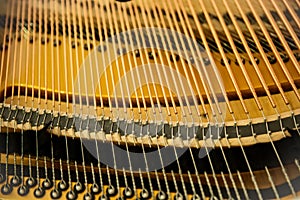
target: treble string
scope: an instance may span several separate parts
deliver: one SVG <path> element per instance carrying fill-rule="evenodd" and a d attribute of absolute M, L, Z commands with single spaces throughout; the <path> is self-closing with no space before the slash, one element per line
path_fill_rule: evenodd
<path fill-rule="evenodd" d="M 146 155 L 143 141 L 141 144 L 142 146 L 143 155 L 145 163 L 146 171 L 148 179 L 149 185 L 152 195 L 153 197 L 153 192 L 152 181 L 150 177 L 148 161 Z M 127 29 L 128 31 L 131 28 L 129 23 L 129 19 L 125 16 L 125 5 L 122 4 L 123 11 L 123 15 Z M 145 101 L 144 90 L 140 87 L 139 89 L 141 94 L 142 100 L 144 106 L 144 110 L 147 115 L 147 106 Z M 138 49 L 133 52 L 133 56 L 134 66 L 138 66 L 137 61 L 137 56 L 139 56 L 141 50 Z M 134 45 L 133 40 L 134 34 L 133 37 L 129 37 L 129 38 L 125 39 L 126 48 L 128 48 L 128 39 L 132 50 L 133 48 L 134 50 Z M 136 74 L 138 80 L 138 84 L 141 86 L 141 75 L 143 75 L 147 80 L 147 75 L 140 73 L 140 71 L 137 71 Z M 134 75 L 133 68 L 129 54 L 128 53 L 128 57 L 130 64 L 130 70 L 132 77 L 136 77 Z M 139 177 L 141 178 L 142 186 L 142 190 L 141 195 L 145 194 L 146 189 L 144 185 L 143 177 Z M 140 133 L 139 135 L 142 139 L 143 135 L 143 130 L 144 126 L 142 124 L 140 127 Z M 133 81 L 134 88 L 137 88 L 136 84 L 135 79 L 131 80 Z M 135 93 L 136 97 L 138 103 L 139 101 L 137 94 L 137 90 L 135 90 Z M 125 33 L 125 28 L 123 23 L 121 23 L 122 28 Z M 135 26 L 135 22 L 133 18 L 132 21 L 134 28 Z M 141 114 L 140 115 L 140 123 L 142 123 Z M 150 139 L 149 131 L 147 131 L 148 136 Z M 148 118 L 146 118 L 146 123 L 148 123 Z M 144 62 L 143 57 L 142 55 L 142 63 Z M 151 94 L 149 89 L 147 93 Z M 136 43 L 140 43 L 139 39 Z M 149 84 L 147 84 L 147 88 L 149 88 Z M 139 170 L 140 176 L 141 174 L 141 170 Z M 135 35 L 135 38 L 138 38 L 137 35 Z M 150 94 L 150 99 L 152 99 L 152 97 Z M 141 72 L 145 72 L 144 70 Z M 131 174 L 133 173 L 131 170 Z M 132 181 L 134 182 L 134 178 Z M 136 192 L 136 196 L 138 195 Z M 128 11 L 131 12 L 131 10 Z M 140 114 L 140 109 L 139 112 Z M 132 177 L 133 179 L 133 174 Z"/>
<path fill-rule="evenodd" d="M 130 114 L 134 115 L 131 100 L 131 96 L 129 88 L 129 81 L 131 81 L 127 76 L 127 75 L 124 63 L 124 57 L 122 55 L 122 62 L 124 75 L 123 75 L 125 79 L 128 95 L 130 105 L 129 105 L 131 112 L 126 114 L 126 118 L 127 124 L 126 122 L 125 137 L 125 144 L 127 153 L 127 157 L 129 164 L 129 168 L 132 181 L 133 189 L 135 191 L 136 191 L 136 187 L 134 178 L 133 173 L 131 157 L 131 154 L 130 154 L 127 140 L 128 134 L 134 134 L 135 126 L 134 116 L 130 116 Z M 124 17 L 123 12 L 120 12 L 122 7 L 118 3 L 117 8 L 118 14 L 113 11 L 113 15 L 117 32 L 118 32 L 118 24 L 116 24 L 117 20 L 117 16 L 119 16 L 121 25 L 121 29 L 124 33 L 125 31 L 125 21 Z M 141 113 L 139 105 L 139 101 L 138 99 L 134 77 L 132 77 L 132 79 L 135 91 L 133 92 L 135 93 L 138 107 L 139 113 Z M 128 40 L 132 41 L 131 37 L 124 34 L 124 39 L 126 48 L 128 48 Z M 133 67 L 131 62 L 130 55 L 131 54 L 127 53 L 127 56 L 130 68 L 131 74 L 134 73 L 131 71 Z M 132 128 L 131 132 L 127 130 L 129 120 L 130 122 L 131 120 Z M 127 179 L 125 180 L 126 188 L 128 189 Z M 120 42 L 119 45 L 120 51 L 122 48 Z"/>
<path fill-rule="evenodd" d="M 209 153 L 207 149 L 206 142 L 204 142 L 206 153 L 208 157 L 213 174 L 213 175 L 215 174 L 214 171 L 213 165 L 212 165 Z M 221 116 L 222 114 L 222 113 L 218 104 L 218 100 L 216 98 L 215 91 L 212 89 L 213 96 L 215 100 L 214 101 L 216 102 L 216 106 Z M 222 198 L 222 195 L 219 188 L 219 185 L 214 175 L 216 185 L 217 187 L 220 198 Z M 173 22 L 175 23 L 176 30 L 179 31 L 179 26 L 177 22 L 178 21 Z M 185 32 L 185 35 L 187 32 L 186 27 L 184 25 L 186 24 L 182 24 L 182 26 Z M 173 19 L 175 17 L 174 12 L 175 11 L 171 10 L 171 15 L 172 13 Z M 215 116 L 215 112 L 213 106 L 211 109 L 213 112 L 213 116 Z M 192 49 L 192 51 L 194 58 L 195 59 L 196 59 L 195 54 Z M 191 45 L 190 41 L 188 45 L 193 49 L 192 47 L 192 43 Z M 208 79 L 211 77 L 207 77 L 208 80 L 208 85 L 211 80 Z M 182 17 L 180 13 L 179 17 L 182 21 Z M 203 135 L 203 139 L 205 140 L 206 135 Z M 212 95 L 207 95 L 208 99 L 210 99 L 209 97 Z M 181 45 L 183 45 L 183 43 L 181 40 Z M 180 170 L 180 165 L 178 162 L 179 168 Z M 199 52 L 198 51 L 198 55 L 201 55 Z M 202 61 L 202 66 L 204 66 L 203 62 Z M 176 9 L 178 9 L 178 6 L 176 6 Z M 202 57 L 200 56 L 201 61 L 202 59 Z M 205 86 L 207 83 L 204 83 Z M 206 71 L 205 69 L 202 71 Z M 186 51 L 185 54 L 187 54 Z M 170 22 L 170 19 L 169 20 Z"/>
<path fill-rule="evenodd" d="M 233 186 L 234 190 L 236 194 L 237 199 L 240 199 L 239 193 L 238 193 L 236 185 L 231 172 L 226 156 L 225 156 L 223 148 L 221 143 L 220 147 L 227 169 L 229 173 L 229 176 Z M 183 10 L 183 14 L 188 27 L 192 27 L 189 25 L 189 21 L 187 16 L 186 9 L 183 9 L 182 1 L 180 0 L 179 3 L 180 8 Z M 213 60 L 209 49 L 206 48 L 208 48 L 207 43 L 203 43 L 205 44 L 205 48 L 209 57 L 212 63 Z M 227 94 L 225 93 L 223 88 L 222 87 L 222 92 L 224 95 L 229 109 L 231 110 L 230 105 L 228 101 Z M 190 152 L 193 162 L 196 173 L 197 175 L 197 169 L 195 165 L 194 157 L 191 150 L 190 145 L 189 148 Z M 189 28 L 192 38 L 194 38 L 194 36 L 193 31 Z M 193 13 L 193 8 L 190 3 L 190 0 L 189 2 L 189 6 Z M 181 12 L 177 12 L 179 13 L 179 17 L 181 14 Z M 198 21 L 195 21 L 195 23 L 199 23 Z M 223 123 L 223 127 L 220 128 L 225 128 Z M 218 73 L 217 71 L 216 76 Z M 201 186 L 200 182 L 199 185 Z M 220 79 L 217 80 L 220 81 Z M 219 84 L 222 85 L 222 84 L 223 83 Z M 220 129 L 219 127 L 218 130 Z M 179 11 L 179 9 L 177 10 Z M 183 19 L 182 21 L 184 21 Z M 199 24 L 198 25 L 199 28 Z M 199 31 L 201 31 L 200 29 Z M 229 193 L 230 195 L 230 192 Z"/>
<path fill-rule="evenodd" d="M 62 29 L 63 35 L 62 33 L 63 43 L 64 66 L 65 78 L 64 76 L 66 87 L 65 86 L 66 101 L 66 114 L 69 115 L 69 92 L 68 67 L 70 68 L 71 74 L 72 75 L 73 75 L 73 65 L 71 43 L 71 32 L 70 21 L 69 17 L 70 13 L 69 7 L 70 2 L 67 1 L 66 3 L 62 3 L 61 9 L 62 9 L 61 21 L 62 25 Z M 70 191 L 74 191 L 72 189 L 72 183 L 70 167 L 70 166 L 69 145 L 67 133 L 67 126 L 70 119 L 68 118 L 66 122 L 65 127 L 61 130 L 64 134 L 65 140 L 66 158 L 67 168 L 68 180 L 70 188 Z M 71 88 L 74 93 L 73 78 L 71 75 Z M 76 104 L 75 99 L 73 94 L 72 104 Z M 67 42 L 69 46 L 69 54 L 67 54 Z M 67 58 L 69 58 L 69 63 L 67 62 Z M 66 28 L 67 26 L 68 31 L 67 33 Z M 68 37 L 66 40 L 66 35 L 68 35 Z M 66 18 L 67 15 L 67 20 Z"/>
<path fill-rule="evenodd" d="M 157 91 L 153 80 L 154 80 L 152 69 L 149 69 L 150 73 L 150 79 L 151 83 L 148 78 L 147 82 L 147 86 L 149 86 L 153 83 L 154 91 L 154 92 L 158 106 L 159 115 L 161 116 L 161 120 L 160 122 L 163 127 L 163 122 L 164 118 L 162 116 L 162 111 L 160 101 L 158 97 Z M 165 172 L 164 165 L 160 149 L 158 142 L 157 143 L 157 148 L 159 155 L 160 163 L 162 168 L 163 176 L 167 191 L 167 193 L 170 197 L 170 195 L 169 187 Z M 156 138 L 159 138 L 158 134 L 159 128 L 158 121 L 154 105 L 151 105 L 153 110 L 154 120 L 153 120 L 156 124 L 155 134 Z M 141 43 L 144 47 L 146 41 L 143 33 L 140 33 L 142 37 L 137 37 L 139 36 L 137 32 L 135 32 L 138 44 L 140 47 Z M 138 18 L 136 18 L 137 22 L 137 24 L 133 24 L 138 26 L 134 27 L 135 28 L 142 28 L 141 20 Z M 167 112 L 167 114 L 170 115 L 169 106 L 164 96 Z M 134 9 L 134 13 L 139 13 L 139 10 L 138 10 L 136 5 L 133 6 L 135 7 L 131 10 L 132 14 Z M 149 61 L 149 57 L 147 56 L 146 57 L 146 63 L 150 63 Z M 151 45 L 153 48 L 153 42 L 154 41 L 150 40 Z M 146 55 L 147 55 L 147 50 L 145 49 L 144 51 Z M 162 137 L 165 137 L 164 132 L 163 130 Z M 142 18 L 146 19 L 145 14 Z M 142 64 L 144 65 L 145 64 L 142 59 Z M 159 194 L 163 191 L 160 189 Z M 144 13 L 144 10 L 142 10 L 142 13 Z M 160 184 L 158 179 L 158 184 Z M 148 33 L 149 35 L 149 31 L 147 31 Z M 147 20 L 144 21 L 147 22 Z"/>
<path fill-rule="evenodd" d="M 84 130 L 87 127 L 82 127 L 83 122 L 83 118 L 81 119 L 79 127 L 75 127 L 80 129 L 77 131 L 79 131 L 80 146 L 82 162 L 83 172 L 84 178 L 84 182 L 87 189 L 87 196 L 89 193 L 88 182 L 87 178 L 86 167 L 85 159 L 86 160 L 84 151 L 83 146 L 83 138 L 82 140 Z M 84 34 L 83 29 L 84 31 L 83 26 L 85 22 L 82 21 L 82 17 L 80 5 L 79 3 L 75 4 L 77 5 L 75 9 L 74 9 L 79 16 L 78 18 L 80 42 L 81 50 L 80 48 L 82 59 L 83 62 L 85 60 L 84 49 L 84 40 L 83 36 Z M 93 86 L 93 82 L 91 83 L 87 82 L 90 80 L 87 80 L 87 72 L 85 67 L 83 67 L 84 85 L 83 89 L 84 87 L 85 94 L 82 95 L 85 95 L 86 107 L 86 108 L 83 107 L 81 104 L 80 113 L 79 113 L 81 117 L 82 118 L 84 117 L 83 112 L 85 108 L 90 112 L 90 106 L 88 88 L 88 84 L 92 84 Z M 95 105 L 95 96 L 93 96 L 94 103 Z M 83 20 L 86 21 L 86 19 Z"/>

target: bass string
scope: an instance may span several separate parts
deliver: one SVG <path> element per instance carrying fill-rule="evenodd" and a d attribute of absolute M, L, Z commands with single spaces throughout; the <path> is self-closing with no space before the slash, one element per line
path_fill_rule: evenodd
<path fill-rule="evenodd" d="M 258 15 L 253 7 L 249 1 L 246 1 L 248 6 L 249 6 L 254 16 L 266 38 L 271 48 L 274 53 L 274 55 L 278 61 L 284 73 L 293 89 L 299 101 L 299 93 L 297 89 L 297 88 L 294 83 L 291 75 L 285 65 L 280 55 L 267 30 L 261 19 Z"/>
<path fill-rule="evenodd" d="M 293 19 L 297 25 L 299 28 L 300 26 L 300 22 L 299 18 L 296 13 L 294 9 L 292 7 L 288 1 L 284 0 L 282 0 L 282 1 L 286 7 L 293 18 Z"/>
<path fill-rule="evenodd" d="M 280 165 L 281 165 L 282 171 L 284 175 L 285 176 L 288 183 L 289 183 L 289 187 L 291 188 L 291 192 L 292 192 L 294 196 L 295 194 L 294 189 L 288 176 L 284 167 L 283 166 L 281 159 L 275 146 L 271 138 L 270 133 L 271 132 L 267 131 L 267 133 L 269 136 L 270 141 L 272 145 L 274 151 Z M 225 7 L 226 6 L 229 13 L 231 13 L 228 6 L 225 3 Z M 262 110 L 263 117 L 265 118 L 264 112 Z M 267 129 L 268 129 L 268 125 L 266 122 Z"/>
<path fill-rule="evenodd" d="M 230 44 L 237 59 L 240 67 L 241 68 L 245 79 L 251 92 L 254 97 L 254 98 L 259 110 L 262 110 L 262 107 L 260 101 L 259 101 L 255 90 L 252 82 L 248 73 L 247 72 L 243 63 L 235 46 L 232 38 L 224 21 L 224 20 L 221 15 L 220 12 L 217 7 L 216 3 L 213 1 L 212 0 L 212 4 L 222 25 L 224 31 Z"/>
<path fill-rule="evenodd" d="M 258 66 L 250 49 L 247 43 L 243 34 L 242 35 L 242 31 L 238 25 L 237 22 L 234 17 L 229 5 L 228 5 L 227 1 L 223 0 L 223 2 L 233 23 L 235 28 L 238 33 L 239 37 L 241 40 L 244 47 L 245 48 L 248 55 L 256 72 L 263 87 L 266 93 L 273 108 L 277 107 L 276 106 L 274 101 L 271 95 L 265 80 Z"/>
<path fill-rule="evenodd" d="M 268 71 L 269 71 L 274 82 L 280 92 L 281 95 L 283 99 L 286 104 L 289 104 L 289 102 L 285 94 L 278 78 L 273 68 L 270 63 L 268 58 L 262 46 L 259 41 L 258 37 L 255 32 L 248 19 L 242 9 L 239 3 L 235 1 L 235 3 L 246 25 L 246 26 L 250 33 L 254 41 L 255 42 L 261 56 L 262 56 L 263 60 L 267 67 Z"/>
<path fill-rule="evenodd" d="M 215 29 L 209 16 L 209 14 L 206 9 L 203 9 L 203 12 L 206 19 L 208 23 L 210 30 L 211 31 L 220 52 L 226 68 L 230 76 L 232 82 L 239 98 L 244 111 L 247 115 L 248 111 L 243 98 L 241 92 L 239 85 L 237 83 L 236 78 L 235 78 L 231 67 L 229 63 L 223 48 L 217 35 L 217 33 Z M 199 1 L 201 7 L 205 8 L 205 6 L 202 1 Z M 196 21 L 196 18 L 194 18 L 194 21 Z M 190 9 L 193 10 L 193 8 Z"/>
<path fill-rule="evenodd" d="M 300 42 L 298 36 L 297 38 L 297 33 L 295 31 L 287 18 L 284 14 L 282 9 L 280 9 L 278 5 L 273 1 L 271 1 L 273 6 L 280 17 L 283 23 L 288 31 L 289 35 L 294 39 L 292 40 L 296 43 L 296 47 L 297 46 L 299 50 L 300 48 Z M 287 12 L 288 10 L 290 14 L 291 12 L 289 8 L 289 6 L 287 3 L 285 6 L 287 10 Z M 295 21 L 297 22 L 295 23 L 297 23 L 299 19 Z M 292 17 L 294 16 L 291 13 Z"/>
<path fill-rule="evenodd" d="M 264 11 L 272 26 L 275 31 L 276 34 L 279 39 L 279 40 L 284 47 L 285 53 L 286 51 L 288 55 L 298 72 L 299 73 L 300 73 L 300 69 L 299 64 L 294 55 L 288 44 L 278 25 L 274 19 L 271 15 L 270 11 L 268 10 L 263 2 L 259 0 L 260 5 Z M 296 41 L 294 38 L 295 34 L 291 34 L 294 32 L 290 32 L 291 36 L 294 40 L 294 43 L 295 41 L 297 46 L 298 44 L 298 50 L 299 48 L 299 39 L 296 38 Z M 285 25 L 289 31 L 291 30 L 286 24 Z M 279 15 L 280 17 L 280 13 L 278 11 Z M 274 6 L 274 3 L 273 4 Z M 276 6 L 275 7 L 276 9 Z"/>

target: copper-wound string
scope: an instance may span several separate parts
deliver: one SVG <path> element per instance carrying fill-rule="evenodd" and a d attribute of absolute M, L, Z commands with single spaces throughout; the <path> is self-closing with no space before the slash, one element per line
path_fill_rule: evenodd
<path fill-rule="evenodd" d="M 238 63 L 241 69 L 251 92 L 257 105 L 259 110 L 261 110 L 263 109 L 260 102 L 258 98 L 252 82 L 248 73 L 245 68 L 245 67 L 237 50 L 233 40 L 231 36 L 227 26 L 218 8 L 218 7 L 214 1 L 212 1 L 212 3 L 213 7 L 216 12 L 221 24 L 233 51 L 235 56 L 236 56 Z"/>
<path fill-rule="evenodd" d="M 284 63 L 275 45 L 272 40 L 270 35 L 267 30 L 264 24 L 259 16 L 255 10 L 253 6 L 249 0 L 246 0 L 247 4 L 251 10 L 255 18 L 264 34 L 271 48 L 283 71 L 287 78 L 295 93 L 298 99 L 299 100 L 300 100 L 300 96 L 296 86 L 294 83 L 293 79 L 287 68 Z"/>
<path fill-rule="evenodd" d="M 248 55 L 255 70 L 264 89 L 267 95 L 272 106 L 272 107 L 276 107 L 275 103 L 271 95 L 265 80 L 264 77 L 257 64 L 245 38 L 242 32 L 242 31 L 234 17 L 234 16 L 226 0 L 223 0 L 223 2 L 231 19 L 241 41 Z"/>
<path fill-rule="evenodd" d="M 222 116 L 222 112 L 219 105 L 219 101 L 216 96 L 216 94 L 211 84 L 211 78 L 207 73 L 207 71 L 204 62 L 204 58 L 201 53 L 197 45 L 198 44 L 192 44 L 190 40 L 187 40 L 188 44 L 186 44 L 190 47 L 192 55 L 190 58 L 195 59 L 193 60 L 200 60 L 200 65 L 199 67 L 199 62 L 196 61 L 195 63 L 197 70 L 198 75 L 199 75 L 207 97 L 212 114 L 211 114 L 214 118 L 216 115 L 216 113 L 218 113 Z M 171 13 L 171 15 L 167 15 L 167 17 L 171 29 L 174 29 L 180 32 L 180 27 L 178 21 L 174 19 L 176 19 L 176 15 L 175 14 L 174 9 L 169 9 Z M 190 28 L 184 23 L 183 24 L 182 22 L 181 27 L 183 30 L 185 35 L 189 35 L 187 31 L 192 32 Z M 178 15 L 179 19 L 183 21 L 183 18 L 180 10 L 177 3 L 175 3 L 175 8 L 179 11 Z M 176 38 L 175 41 L 176 45 L 179 41 L 183 48 L 185 45 L 182 39 L 183 38 L 179 38 L 178 42 Z M 192 65 L 189 65 L 189 70 L 185 69 L 186 73 L 188 72 L 186 71 L 193 71 L 193 69 Z M 185 47 L 183 49 L 185 56 L 188 56 L 188 54 Z M 193 82 L 197 83 L 200 80 L 198 80 L 193 77 L 192 83 Z M 171 17 L 173 20 L 174 26 L 173 26 L 171 22 Z M 215 103 L 215 107 L 213 106 L 212 99 Z M 193 47 L 193 45 L 195 45 L 196 53 Z M 189 79 L 188 75 L 186 75 L 188 80 L 190 80 Z M 206 52 L 206 48 L 204 54 L 205 57 Z M 202 96 L 200 92 L 199 96 Z M 169 3 L 169 8 L 171 8 Z M 167 9 L 166 6 L 165 9 Z"/>
<path fill-rule="evenodd" d="M 190 1 L 188 1 L 189 5 L 188 5 L 192 13 L 191 13 L 195 23 L 197 29 L 202 39 L 204 47 L 205 48 L 209 58 L 210 62 L 210 63 L 214 63 L 214 59 L 211 53 L 211 51 L 206 39 L 204 33 L 200 24 L 196 17 L 196 14 L 194 10 L 192 5 L 191 5 Z M 226 103 L 230 113 L 233 113 L 231 106 L 229 102 L 228 97 L 226 93 L 225 89 L 222 82 L 220 82 L 221 77 L 218 77 L 218 78 L 218 84 L 222 91 L 222 93 L 225 98 Z M 182 9 L 183 7 L 182 1 L 179 1 L 180 6 L 183 11 L 183 15 L 184 15 L 188 28 L 189 27 L 191 26 L 188 19 L 186 9 Z M 196 39 L 194 34 L 193 31 L 190 31 L 190 33 L 192 37 L 192 39 Z M 207 111 L 204 109 L 204 115 L 207 115 Z M 218 71 L 215 71 L 215 74 L 218 76 Z M 200 102 L 204 105 L 202 102 L 203 100 Z M 190 30 L 192 29 L 190 28 L 189 28 Z M 205 106 L 203 106 L 204 107 L 205 109 Z M 205 84 L 204 85 L 205 87 Z"/>
<path fill-rule="evenodd" d="M 296 45 L 300 51 L 300 42 L 296 32 L 295 31 L 292 26 L 289 22 L 283 10 L 279 8 L 279 7 L 275 1 L 271 0 L 272 4 L 280 17 L 283 23 L 286 27 L 290 35 L 293 39 L 296 44 Z M 289 12 L 291 11 L 287 9 Z"/>
<path fill-rule="evenodd" d="M 296 23 L 299 28 L 300 26 L 300 22 L 299 18 L 296 13 L 294 9 L 290 4 L 288 0 L 282 0 L 282 1 L 293 18 L 293 19 Z"/>
<path fill-rule="evenodd" d="M 271 15 L 270 11 L 266 8 L 265 4 L 260 0 L 259 1 L 259 2 L 261 6 L 265 12 L 266 15 L 273 27 L 277 36 L 281 42 L 282 46 L 283 44 L 284 49 L 287 53 L 289 56 L 291 60 L 300 75 L 300 69 L 299 64 L 293 53 L 288 44 L 282 33 L 279 28 L 278 25 L 274 19 Z M 296 40 L 293 41 L 296 42 L 297 46 L 299 44 L 299 40 L 296 36 Z M 292 33 L 292 37 L 293 39 L 293 35 Z M 299 50 L 299 45 L 298 48 Z"/>
<path fill-rule="evenodd" d="M 255 42 L 256 46 L 258 49 L 265 63 L 267 68 L 270 73 L 272 78 L 280 93 L 283 99 L 286 104 L 289 104 L 289 102 L 285 94 L 278 78 L 272 66 L 271 65 L 269 60 L 264 50 L 263 51 L 263 47 L 260 43 L 260 39 L 259 41 L 258 37 L 250 23 L 249 19 L 247 17 L 238 1 L 235 0 L 235 3 L 243 20 L 245 23 L 249 31 L 251 36 Z"/>
<path fill-rule="evenodd" d="M 215 29 L 209 16 L 209 14 L 205 8 L 203 1 L 199 0 L 201 7 L 203 7 L 203 12 L 213 36 L 217 45 L 223 60 L 226 68 L 229 74 L 235 89 L 238 96 L 240 100 L 241 106 L 242 104 L 243 109 L 246 114 L 249 113 L 242 96 L 241 90 L 240 90 L 235 77 L 234 76 L 233 72 L 230 65 L 223 48 L 217 35 L 217 33 Z M 197 23 L 195 24 L 199 23 L 196 21 L 198 20 L 195 13 L 194 8 L 190 3 L 190 8 L 193 13 L 194 21 Z M 198 25 L 198 30 L 200 30 L 202 29 L 199 29 L 200 25 L 199 27 Z M 204 35 L 205 34 L 201 34 L 203 38 Z"/>

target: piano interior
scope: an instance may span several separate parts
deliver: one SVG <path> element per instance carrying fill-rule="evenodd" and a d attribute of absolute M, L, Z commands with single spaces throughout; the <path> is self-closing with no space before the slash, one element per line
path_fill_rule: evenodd
<path fill-rule="evenodd" d="M 292 0 L 92 0 L 0 0 L 0 191 L 0 199 L 105 199 L 178 199 L 290 199 L 300 197 L 300 28 L 300 0 Z"/>

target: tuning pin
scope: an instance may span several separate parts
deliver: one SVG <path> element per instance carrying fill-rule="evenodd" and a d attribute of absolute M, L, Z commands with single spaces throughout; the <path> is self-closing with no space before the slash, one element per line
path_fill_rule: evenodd
<path fill-rule="evenodd" d="M 144 188 L 140 193 L 140 198 L 143 199 L 149 199 L 151 196 L 147 189 Z"/>
<path fill-rule="evenodd" d="M 174 195 L 174 200 L 184 200 L 184 198 L 182 194 L 177 192 L 175 196 Z"/>
<path fill-rule="evenodd" d="M 26 196 L 28 194 L 29 190 L 28 186 L 26 185 L 21 185 L 18 189 L 18 194 L 21 196 Z"/>
<path fill-rule="evenodd" d="M 26 182 L 27 186 L 30 188 L 34 187 L 35 186 L 37 182 L 36 181 L 33 177 L 29 177 Z"/>
<path fill-rule="evenodd" d="M 100 196 L 99 199 L 100 200 L 109 200 L 109 197 L 106 195 L 104 194 Z"/>
<path fill-rule="evenodd" d="M 1 174 L 0 175 L 0 183 L 2 183 L 6 180 L 4 176 Z"/>
<path fill-rule="evenodd" d="M 74 191 L 77 193 L 81 193 L 85 190 L 85 186 L 81 184 L 82 183 L 78 181 L 74 186 Z"/>
<path fill-rule="evenodd" d="M 39 187 L 35 189 L 34 192 L 34 196 L 37 198 L 42 198 L 44 196 L 45 192 L 45 190 L 41 187 Z"/>
<path fill-rule="evenodd" d="M 21 180 L 20 177 L 15 175 L 15 176 L 12 177 L 11 182 L 10 180 L 11 185 L 15 187 L 20 185 L 21 184 Z"/>
<path fill-rule="evenodd" d="M 50 194 L 51 198 L 54 199 L 59 199 L 60 198 L 62 194 L 60 190 L 56 188 L 52 190 Z"/>
<path fill-rule="evenodd" d="M 117 193 L 117 191 L 113 185 L 111 185 L 107 188 L 106 192 L 108 196 L 115 196 Z"/>
<path fill-rule="evenodd" d="M 87 192 L 89 193 L 84 194 L 84 200 L 94 200 L 94 196 L 91 192 Z"/>
<path fill-rule="evenodd" d="M 97 194 L 101 192 L 100 187 L 97 185 L 99 184 L 93 183 L 90 189 L 90 190 L 93 194 Z"/>
<path fill-rule="evenodd" d="M 64 180 L 63 179 L 59 181 L 61 182 L 58 183 L 58 188 L 62 191 L 64 191 L 68 189 L 68 183 Z"/>
<path fill-rule="evenodd" d="M 164 200 L 168 199 L 168 195 L 163 191 L 159 191 L 159 192 L 156 197 L 157 200 Z"/>
<path fill-rule="evenodd" d="M 77 193 L 72 190 L 70 191 L 66 194 L 66 199 L 69 200 L 73 200 L 77 199 Z"/>
<path fill-rule="evenodd" d="M 201 199 L 198 194 L 194 194 L 192 197 L 192 200 L 200 200 Z"/>
<path fill-rule="evenodd" d="M 6 183 L 8 184 L 3 185 L 1 188 L 1 190 L 2 194 L 7 195 L 11 193 L 13 189 L 10 184 Z"/>
<path fill-rule="evenodd" d="M 52 181 L 48 178 L 47 178 L 43 181 L 42 185 L 44 189 L 49 189 L 53 186 Z"/>
<path fill-rule="evenodd" d="M 125 198 L 132 198 L 134 194 L 134 192 L 130 189 L 132 188 L 127 187 L 123 190 L 123 194 Z"/>

